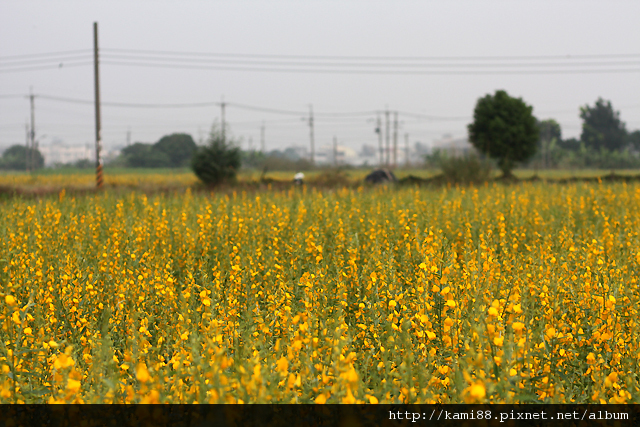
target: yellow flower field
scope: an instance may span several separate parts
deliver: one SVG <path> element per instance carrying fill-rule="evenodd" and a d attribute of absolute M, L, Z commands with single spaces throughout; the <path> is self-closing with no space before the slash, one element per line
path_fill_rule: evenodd
<path fill-rule="evenodd" d="M 111 193 L 73 197 L 63 194 L 39 199 L 7 198 L 0 200 L 0 403 L 23 402 L 145 403 L 160 402 L 262 403 L 509 402 L 640 403 L 637 369 L 640 356 L 639 294 L 640 256 L 640 184 L 524 184 L 512 186 L 488 185 L 480 188 L 315 190 L 220 195 Z"/>

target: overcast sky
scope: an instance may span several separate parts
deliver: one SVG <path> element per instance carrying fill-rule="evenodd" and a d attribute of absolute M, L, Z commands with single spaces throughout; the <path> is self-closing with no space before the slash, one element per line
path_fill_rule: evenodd
<path fill-rule="evenodd" d="M 580 136 L 579 107 L 602 97 L 611 101 L 629 130 L 640 129 L 640 1 L 479 1 L 285 0 L 173 1 L 26 1 L 0 0 L 0 147 L 24 142 L 30 102 L 23 97 L 32 87 L 36 97 L 36 132 L 42 146 L 58 139 L 69 145 L 94 144 L 94 105 L 49 99 L 44 96 L 90 101 L 94 99 L 92 56 L 94 20 L 99 24 L 101 98 L 105 103 L 156 105 L 227 101 L 226 116 L 231 133 L 258 148 L 263 120 L 267 149 L 309 144 L 309 125 L 304 119 L 312 103 L 315 114 L 316 147 L 330 143 L 335 135 L 342 144 L 358 149 L 364 144 L 377 145 L 374 111 L 400 111 L 400 141 L 409 133 L 410 142 L 429 143 L 447 133 L 463 138 L 477 99 L 500 88 L 532 105 L 538 119 L 554 118 L 561 124 L 564 138 Z M 140 108 L 103 105 L 103 139 L 106 146 L 125 145 L 129 129 L 132 141 L 154 142 L 167 133 L 187 132 L 199 140 L 221 116 L 219 105 L 188 108 Z M 290 114 L 251 110 L 233 104 L 281 110 Z M 185 53 L 231 54 L 248 56 L 198 56 Z M 363 113 L 332 116 L 328 113 Z M 169 55 L 152 51 L 178 52 Z"/>

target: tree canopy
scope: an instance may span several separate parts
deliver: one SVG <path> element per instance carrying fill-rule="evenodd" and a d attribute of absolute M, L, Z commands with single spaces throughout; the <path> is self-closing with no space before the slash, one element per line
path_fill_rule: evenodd
<path fill-rule="evenodd" d="M 536 118 L 532 114 L 533 107 L 529 106 L 520 98 L 510 97 L 505 90 L 497 90 L 494 95 L 488 94 L 482 98 L 478 99 L 474 112 L 474 122 L 468 125 L 469 139 L 477 150 L 496 160 L 505 177 L 511 175 L 511 171 L 517 162 L 525 161 L 534 155 L 537 148 L 540 131 L 538 127 Z"/>
<path fill-rule="evenodd" d="M 15 144 L 5 150 L 0 158 L 0 169 L 13 170 L 26 170 L 27 148 L 23 145 Z M 30 166 L 34 169 L 39 169 L 44 167 L 44 158 L 38 149 L 32 149 L 30 155 L 31 155 Z"/>
<path fill-rule="evenodd" d="M 191 159 L 197 148 L 196 144 L 190 135 L 177 133 L 162 137 L 157 143 L 152 144 L 137 142 L 129 146 L 124 148 L 121 152 L 125 165 L 129 167 L 136 167 L 159 168 L 186 167 L 190 165 Z"/>
<path fill-rule="evenodd" d="M 153 145 L 153 150 L 164 153 L 168 158 L 170 167 L 182 167 L 189 166 L 192 157 L 197 148 L 196 144 L 191 135 L 182 133 L 176 133 L 162 137 L 158 142 Z"/>
<path fill-rule="evenodd" d="M 580 109 L 580 116 L 583 121 L 581 137 L 581 141 L 584 142 L 586 147 L 593 148 L 597 150 L 604 149 L 613 151 L 622 149 L 626 145 L 627 133 L 625 123 L 620 120 L 620 112 L 614 111 L 610 101 L 605 101 L 601 98 L 598 99 L 593 107 L 586 105 Z"/>

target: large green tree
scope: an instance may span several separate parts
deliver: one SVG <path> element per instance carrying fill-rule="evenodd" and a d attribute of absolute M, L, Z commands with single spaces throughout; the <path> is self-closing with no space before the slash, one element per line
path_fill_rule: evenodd
<path fill-rule="evenodd" d="M 176 133 L 162 137 L 157 143 L 153 145 L 153 150 L 161 152 L 167 155 L 170 167 L 184 167 L 189 166 L 191 159 L 197 148 L 197 146 L 191 135 L 182 133 Z"/>
<path fill-rule="evenodd" d="M 27 154 L 27 148 L 23 145 L 15 144 L 5 150 L 0 159 L 0 169 L 15 170 L 26 170 Z M 44 158 L 38 149 L 32 149 L 30 152 L 30 167 L 34 169 L 39 169 L 44 167 Z"/>
<path fill-rule="evenodd" d="M 601 98 L 598 99 L 593 107 L 586 105 L 580 108 L 580 116 L 583 121 L 581 139 L 587 148 L 593 148 L 597 150 L 604 149 L 612 151 L 623 149 L 626 143 L 627 133 L 625 123 L 620 120 L 620 112 L 614 111 L 610 101 L 605 101 Z"/>
<path fill-rule="evenodd" d="M 524 161 L 532 157 L 536 152 L 539 136 L 539 130 L 536 119 L 532 113 L 533 108 L 529 106 L 520 98 L 510 97 L 505 90 L 497 90 L 494 95 L 488 94 L 482 98 L 478 99 L 474 112 L 474 121 L 468 126 L 469 140 L 477 150 L 497 160 L 498 165 L 502 171 L 504 176 L 511 176 L 511 172 L 516 163 Z"/>

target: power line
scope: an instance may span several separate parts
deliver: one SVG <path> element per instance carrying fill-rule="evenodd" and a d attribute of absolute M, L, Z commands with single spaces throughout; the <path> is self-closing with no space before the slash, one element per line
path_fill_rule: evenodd
<path fill-rule="evenodd" d="M 187 108 L 211 106 L 218 106 L 221 104 L 217 102 L 184 103 L 186 104 L 153 104 L 133 103 L 111 102 L 101 102 L 101 105 L 107 106 L 139 108 Z M 36 95 L 40 98 L 50 100 L 62 102 L 82 104 L 93 104 L 95 101 L 70 98 L 42 95 Z"/>
<path fill-rule="evenodd" d="M 90 53 L 93 51 L 90 49 L 83 49 L 77 50 L 64 51 L 44 53 L 32 54 L 5 56 L 0 57 L 0 61 L 17 59 L 26 58 L 30 58 L 48 56 L 56 56 L 73 54 L 84 53 Z"/>
<path fill-rule="evenodd" d="M 560 55 L 516 56 L 444 56 L 437 57 L 419 56 L 368 56 L 314 55 L 291 55 L 269 54 L 244 54 L 228 53 L 194 52 L 166 51 L 131 49 L 113 49 L 107 48 L 101 50 L 105 52 L 114 52 L 144 54 L 193 56 L 227 57 L 232 58 L 271 58 L 294 59 L 325 59 L 348 60 L 401 60 L 405 61 L 410 60 L 414 61 L 437 60 L 491 60 L 560 59 L 584 59 L 607 58 L 640 58 L 640 53 L 614 54 Z"/>
<path fill-rule="evenodd" d="M 0 69 L 0 73 L 18 72 L 27 71 L 32 71 L 52 69 L 57 69 L 73 67 L 91 65 L 94 63 L 91 61 L 86 62 L 74 63 L 69 64 L 61 63 L 57 65 L 44 66 L 32 67 L 25 67 L 5 69 Z"/>
<path fill-rule="evenodd" d="M 0 60 L 0 67 L 13 66 L 28 65 L 32 65 L 49 64 L 53 62 L 59 63 L 65 61 L 75 61 L 91 59 L 91 55 L 84 55 L 80 56 L 77 55 L 73 56 L 64 56 L 51 58 L 41 59 L 17 60 L 9 60 L 8 64 L 4 60 Z"/>
<path fill-rule="evenodd" d="M 420 118 L 437 121 L 451 121 L 468 120 L 472 118 L 469 116 L 447 117 L 443 116 L 436 116 L 417 113 L 408 112 L 404 111 L 398 111 L 398 113 L 411 117 Z"/>
<path fill-rule="evenodd" d="M 168 64 L 137 62 L 128 62 L 107 60 L 103 63 L 107 65 L 130 66 L 135 66 L 153 68 L 208 70 L 231 71 L 267 72 L 286 73 L 295 73 L 340 74 L 372 74 L 401 75 L 493 75 L 516 74 L 581 74 L 604 73 L 619 73 L 640 72 L 640 68 L 582 69 L 558 70 L 387 70 L 381 69 L 377 70 L 363 69 L 342 69 L 282 68 L 260 67 L 225 66 L 211 66 Z"/>
<path fill-rule="evenodd" d="M 258 65 L 301 66 L 340 67 L 389 67 L 393 68 L 404 67 L 433 67 L 437 68 L 448 67 L 536 67 L 571 66 L 593 66 L 638 65 L 640 61 L 622 61 L 572 62 L 512 63 L 384 63 L 376 62 L 372 63 L 368 62 L 322 62 L 296 61 L 271 60 L 239 59 L 209 58 L 177 58 L 150 56 L 142 57 L 139 55 L 134 56 L 106 54 L 104 57 L 108 59 L 142 61 L 163 61 L 168 62 L 221 64 Z"/>

